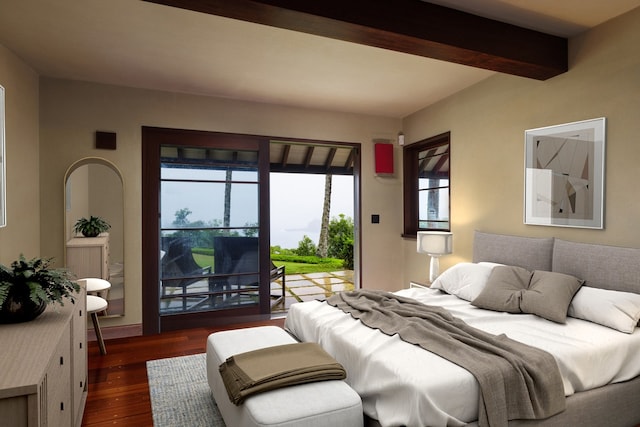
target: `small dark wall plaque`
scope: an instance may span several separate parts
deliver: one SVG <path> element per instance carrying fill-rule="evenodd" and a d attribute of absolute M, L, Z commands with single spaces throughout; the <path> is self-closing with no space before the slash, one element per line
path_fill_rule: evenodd
<path fill-rule="evenodd" d="M 112 132 L 96 131 L 95 140 L 95 148 L 99 149 L 116 150 L 116 133 Z"/>

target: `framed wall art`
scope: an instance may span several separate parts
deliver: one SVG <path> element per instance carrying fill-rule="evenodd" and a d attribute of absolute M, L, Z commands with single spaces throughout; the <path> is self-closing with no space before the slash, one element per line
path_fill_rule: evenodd
<path fill-rule="evenodd" d="M 605 150 L 605 117 L 529 130 L 525 130 L 525 185 L 524 224 L 603 229 L 604 225 L 604 172 Z"/>
<path fill-rule="evenodd" d="M 4 92 L 4 88 L 0 85 L 0 227 L 6 226 L 6 168 L 5 145 L 5 111 Z"/>

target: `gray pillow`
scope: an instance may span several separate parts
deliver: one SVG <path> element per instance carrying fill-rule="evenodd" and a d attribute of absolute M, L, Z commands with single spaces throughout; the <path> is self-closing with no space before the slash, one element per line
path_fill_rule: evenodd
<path fill-rule="evenodd" d="M 510 266 L 498 266 L 493 269 L 482 292 L 471 303 L 475 306 L 487 309 L 512 313 L 529 313 L 559 323 L 565 323 L 569 304 L 584 281 L 566 274 L 537 270 L 532 272 L 520 267 Z"/>

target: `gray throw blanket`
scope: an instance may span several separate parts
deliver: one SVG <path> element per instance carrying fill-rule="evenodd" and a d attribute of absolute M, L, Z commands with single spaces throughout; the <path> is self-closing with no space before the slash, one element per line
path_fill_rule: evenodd
<path fill-rule="evenodd" d="M 419 346 L 464 368 L 474 375 L 480 387 L 478 422 L 480 426 L 507 426 L 508 420 L 521 419 L 543 419 L 563 411 L 565 407 L 564 389 L 559 369 L 552 355 L 542 350 L 514 341 L 503 335 L 492 335 L 470 326 L 441 307 L 424 305 L 412 299 L 399 296 L 387 292 L 362 290 L 335 294 L 326 302 L 348 313 L 369 327 L 377 329 L 388 335 L 398 334 L 402 340 Z"/>
<path fill-rule="evenodd" d="M 237 405 L 241 404 L 247 397 L 257 394 L 284 387 L 318 381 L 339 380 L 346 378 L 346 373 L 343 367 L 316 343 L 294 343 L 263 348 L 233 355 L 220 365 L 219 370 L 230 400 Z"/>

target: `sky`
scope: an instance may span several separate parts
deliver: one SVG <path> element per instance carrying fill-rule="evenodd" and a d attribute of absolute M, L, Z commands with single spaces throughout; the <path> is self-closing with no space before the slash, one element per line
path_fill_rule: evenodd
<path fill-rule="evenodd" d="M 319 239 L 324 193 L 325 176 L 312 174 L 272 173 L 270 177 L 271 192 L 271 246 L 278 246 L 288 249 L 298 248 L 298 242 L 307 234 L 316 245 Z M 223 204 L 224 184 L 183 182 L 162 183 L 161 196 L 162 205 L 161 214 L 162 227 L 171 228 L 177 211 L 187 207 L 191 212 L 188 217 L 189 222 L 203 221 L 207 223 L 214 219 L 222 220 L 223 214 Z M 232 226 L 241 226 L 258 223 L 257 201 L 257 186 L 253 184 L 234 184 L 231 210 Z M 340 214 L 353 218 L 354 206 L 353 177 L 334 175 L 332 179 L 332 196 L 330 218 L 336 217 Z"/>
<path fill-rule="evenodd" d="M 271 246 L 280 246 L 284 248 L 297 248 L 299 242 L 305 235 L 309 236 L 314 243 L 318 243 L 321 222 L 325 179 L 325 175 L 309 175 L 285 173 L 271 173 Z M 336 217 L 340 214 L 353 218 L 354 214 L 353 176 L 334 175 L 332 179 L 332 196 L 330 218 Z"/>

